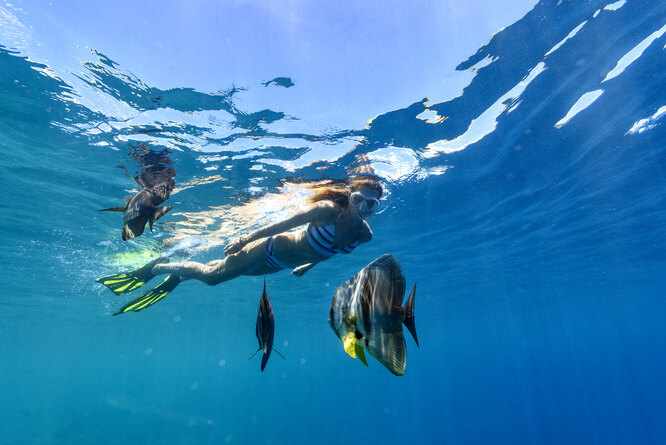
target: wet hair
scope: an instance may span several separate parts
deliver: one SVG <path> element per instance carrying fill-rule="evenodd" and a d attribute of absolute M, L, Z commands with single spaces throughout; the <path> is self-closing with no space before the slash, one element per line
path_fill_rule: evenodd
<path fill-rule="evenodd" d="M 313 184 L 308 187 L 314 190 L 314 194 L 308 198 L 309 203 L 314 203 L 325 200 L 332 201 L 344 208 L 348 207 L 349 203 L 349 195 L 363 187 L 366 187 L 378 192 L 380 199 L 383 194 L 383 189 L 378 177 L 375 175 L 359 175 L 347 179 L 335 180 L 326 180 Z"/>
<path fill-rule="evenodd" d="M 353 177 L 348 180 L 348 186 L 352 192 L 356 191 L 363 187 L 365 187 L 375 191 L 378 193 L 378 198 L 381 198 L 383 195 L 383 188 L 380 181 L 378 176 L 374 175 L 359 175 L 354 177 Z"/>

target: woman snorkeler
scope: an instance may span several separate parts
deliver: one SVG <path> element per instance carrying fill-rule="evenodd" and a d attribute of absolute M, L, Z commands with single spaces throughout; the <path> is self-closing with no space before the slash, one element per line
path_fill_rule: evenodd
<path fill-rule="evenodd" d="M 366 220 L 379 208 L 383 190 L 378 178 L 373 175 L 362 175 L 343 180 L 322 182 L 315 186 L 307 208 L 282 221 L 266 226 L 232 241 L 224 247 L 225 258 L 204 264 L 196 262 L 169 263 L 167 258 L 158 258 L 136 270 L 101 278 L 97 280 L 118 295 L 133 291 L 157 275 L 170 274 L 167 279 L 150 291 L 133 300 L 114 314 L 141 310 L 159 301 L 177 286 L 180 281 L 194 278 L 213 286 L 243 275 L 262 275 L 274 273 L 291 267 L 293 275 L 301 276 L 317 264 L 339 253 L 349 254 L 360 244 L 371 240 L 372 232 Z M 300 226 L 304 226 L 300 231 L 289 231 Z"/>

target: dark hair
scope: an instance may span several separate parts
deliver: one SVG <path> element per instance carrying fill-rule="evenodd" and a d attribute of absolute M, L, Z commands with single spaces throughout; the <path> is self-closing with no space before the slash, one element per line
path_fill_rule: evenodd
<path fill-rule="evenodd" d="M 309 186 L 315 192 L 307 199 L 311 203 L 315 203 L 319 201 L 326 200 L 332 201 L 344 208 L 349 205 L 349 195 L 363 187 L 369 188 L 378 192 L 380 199 L 383 194 L 383 189 L 377 175 L 359 175 L 347 179 L 337 180 L 327 180 L 316 183 Z"/>

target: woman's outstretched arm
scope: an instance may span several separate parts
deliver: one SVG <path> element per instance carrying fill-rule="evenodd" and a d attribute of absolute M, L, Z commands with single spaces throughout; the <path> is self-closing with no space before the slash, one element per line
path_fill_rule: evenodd
<path fill-rule="evenodd" d="M 293 215 L 286 219 L 263 227 L 247 235 L 240 236 L 225 246 L 224 251 L 226 255 L 230 255 L 239 251 L 248 243 L 255 240 L 279 234 L 311 222 L 316 222 L 320 224 L 324 224 L 332 222 L 336 219 L 339 212 L 339 207 L 335 203 L 328 201 L 321 201 L 306 209 Z"/>

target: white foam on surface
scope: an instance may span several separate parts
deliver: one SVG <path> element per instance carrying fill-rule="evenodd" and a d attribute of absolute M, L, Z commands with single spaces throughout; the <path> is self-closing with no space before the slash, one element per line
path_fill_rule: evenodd
<path fill-rule="evenodd" d="M 632 127 L 626 134 L 639 134 L 651 129 L 655 127 L 657 121 L 666 116 L 666 106 L 662 106 L 651 116 L 647 118 L 637 121 Z"/>

